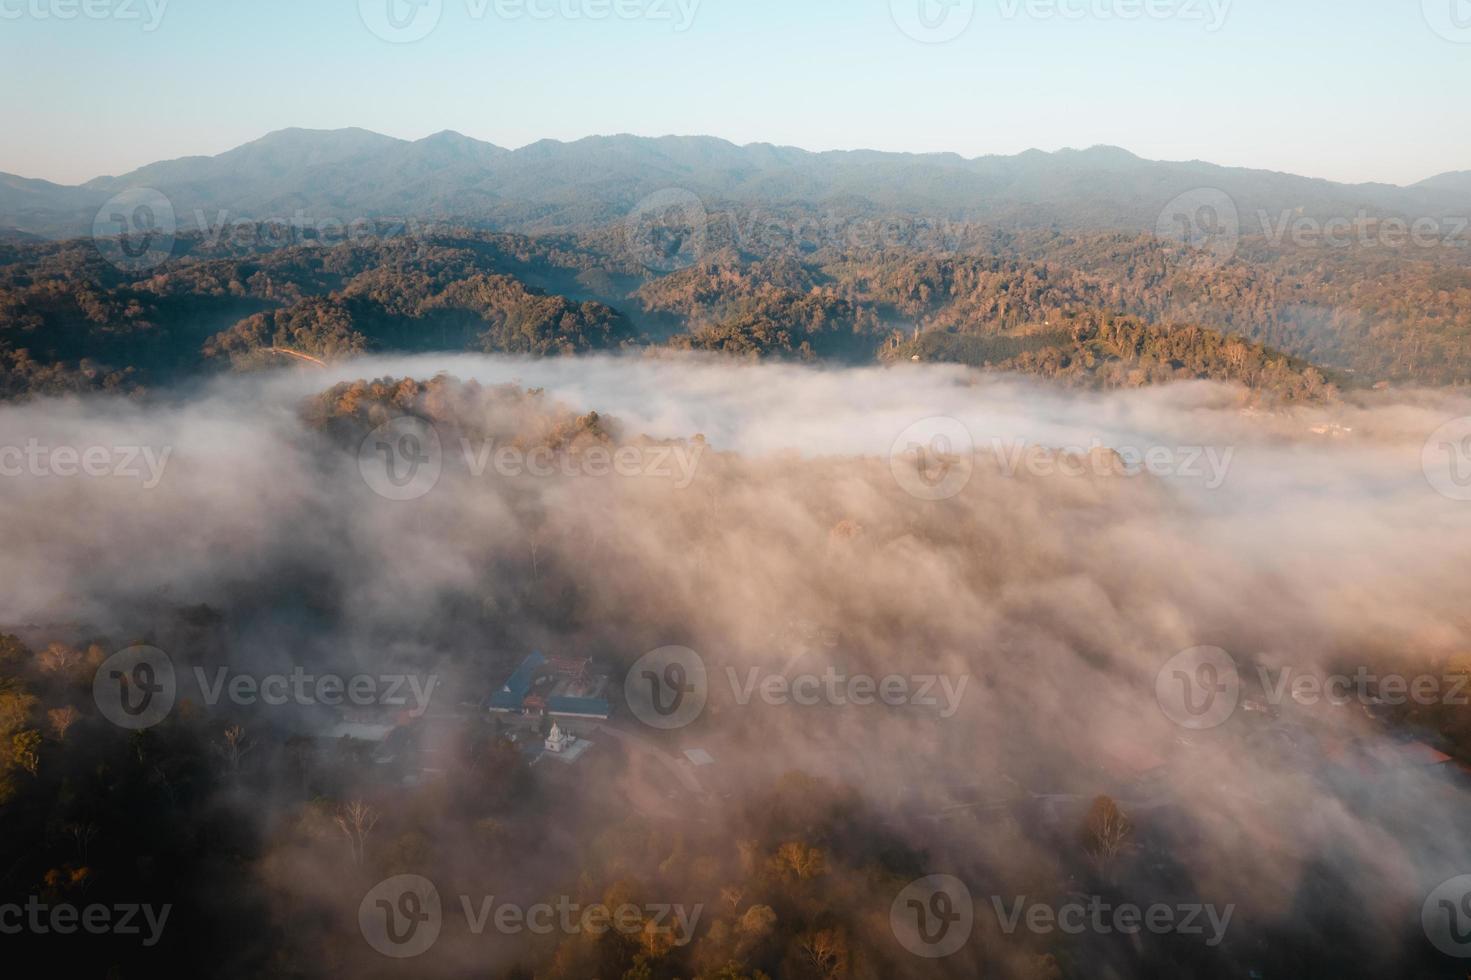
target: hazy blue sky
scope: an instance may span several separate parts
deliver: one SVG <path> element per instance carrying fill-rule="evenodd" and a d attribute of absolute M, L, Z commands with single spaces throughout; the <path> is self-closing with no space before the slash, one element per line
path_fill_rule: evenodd
<path fill-rule="evenodd" d="M 970 155 L 1112 143 L 1151 158 L 1208 160 L 1348 180 L 1411 182 L 1448 170 L 1471 169 L 1471 0 L 0 0 L 0 81 L 7 96 L 0 111 L 0 170 L 71 183 L 179 155 L 216 153 L 280 128 L 359 126 L 409 139 L 450 128 L 512 148 L 544 137 L 571 139 L 595 133 L 696 133 L 822 149 L 951 150 Z M 389 33 L 389 3 L 411 30 L 435 29 L 412 43 L 390 43 L 365 26 Z M 954 33 L 970 5 L 967 29 L 946 43 L 924 43 L 906 34 Z"/>

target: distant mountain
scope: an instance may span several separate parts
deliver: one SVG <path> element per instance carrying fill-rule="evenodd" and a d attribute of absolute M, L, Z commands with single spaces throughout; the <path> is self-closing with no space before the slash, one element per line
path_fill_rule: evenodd
<path fill-rule="evenodd" d="M 450 218 L 521 231 L 576 227 L 618 220 L 650 193 L 676 187 L 699 195 L 708 206 L 792 206 L 911 213 L 1021 227 L 1153 229 L 1166 205 L 1180 194 L 1207 187 L 1230 194 L 1249 229 L 1259 227 L 1258 211 L 1276 223 L 1284 213 L 1328 217 L 1443 217 L 1471 213 L 1471 172 L 1444 175 L 1407 188 L 1383 184 L 1348 185 L 1286 174 L 1193 162 L 1149 162 L 1115 146 L 968 159 L 954 154 L 907 154 L 870 151 L 813 152 L 766 144 L 740 146 L 712 137 L 595 136 L 569 143 L 546 140 L 512 151 L 449 131 L 411 142 L 358 129 L 280 131 L 217 156 L 157 162 L 123 176 L 98 178 L 76 188 L 0 174 L 0 226 L 54 238 L 89 233 L 98 208 L 113 195 L 134 188 L 152 188 L 170 198 L 182 228 L 193 228 L 199 213 L 210 223 L 240 218 L 350 221 L 370 217 Z"/>
<path fill-rule="evenodd" d="M 1432 177 L 1413 186 L 1417 188 L 1435 191 L 1452 192 L 1458 192 L 1464 194 L 1471 194 L 1471 170 L 1451 172 Z"/>
<path fill-rule="evenodd" d="M 61 237 L 88 232 L 97 209 L 106 198 L 81 188 L 63 186 L 46 181 L 23 178 L 7 174 L 0 174 L 0 228 L 6 228 L 12 235 L 34 234 L 46 237 Z"/>
<path fill-rule="evenodd" d="M 0 227 L 0 243 L 8 243 L 12 244 L 44 241 L 44 239 L 38 236 L 11 228 L 6 228 Z"/>

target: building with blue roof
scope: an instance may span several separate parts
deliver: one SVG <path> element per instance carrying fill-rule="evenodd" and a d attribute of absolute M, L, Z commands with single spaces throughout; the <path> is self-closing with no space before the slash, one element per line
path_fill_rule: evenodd
<path fill-rule="evenodd" d="M 485 706 L 490 712 L 606 720 L 611 716 L 612 706 L 605 696 L 608 679 L 606 674 L 595 670 L 590 659 L 548 658 L 539 652 L 534 652 L 521 662 L 505 683 L 486 700 Z"/>

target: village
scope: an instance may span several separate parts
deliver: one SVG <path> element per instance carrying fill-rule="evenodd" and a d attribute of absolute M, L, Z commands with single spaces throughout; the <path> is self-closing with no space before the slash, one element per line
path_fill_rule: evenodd
<path fill-rule="evenodd" d="M 538 783 L 571 791 L 597 784 L 623 798 L 628 807 L 651 818 L 673 819 L 710 804 L 714 792 L 699 776 L 715 766 L 715 758 L 703 748 L 677 749 L 620 708 L 622 689 L 605 664 L 586 657 L 555 657 L 532 651 L 497 681 L 483 674 L 444 685 L 431 706 L 420 714 L 373 705 L 318 711 L 289 730 L 275 731 L 302 777 L 317 793 L 366 782 L 384 793 L 454 781 L 495 753 L 513 752 Z M 251 733 L 265 741 L 277 740 L 259 728 Z"/>
<path fill-rule="evenodd" d="M 608 664 L 586 656 L 553 656 L 531 651 L 512 667 L 461 681 L 460 690 L 446 689 L 421 718 L 374 709 L 351 709 L 324 721 L 308 733 L 318 752 L 352 752 L 371 763 L 381 784 L 414 786 L 445 777 L 457 763 L 455 753 L 469 732 L 512 746 L 528 766 L 554 779 L 586 767 L 627 769 L 641 784 L 634 791 L 649 812 L 675 812 L 690 801 L 708 805 L 719 797 L 717 750 L 649 729 L 622 705 L 623 685 Z M 1018 819 L 1062 827 L 1073 824 L 1095 794 L 1109 794 L 1147 823 L 1149 814 L 1167 811 L 1214 740 L 1232 739 L 1265 765 L 1288 768 L 1310 779 L 1371 792 L 1403 778 L 1428 777 L 1451 793 L 1471 788 L 1471 767 L 1454 759 L 1454 748 L 1439 735 L 1397 716 L 1390 705 L 1373 696 L 1336 701 L 1270 697 L 1268 690 L 1245 690 L 1233 719 L 1219 731 L 1180 731 L 1170 745 L 1105 732 L 1077 752 L 1088 777 L 1045 777 L 1026 767 L 969 788 L 952 784 L 942 791 L 948 801 L 932 818 L 949 821 L 979 812 L 1011 811 Z M 777 628 L 767 641 L 783 654 L 782 676 L 841 656 L 839 630 L 799 618 Z"/>

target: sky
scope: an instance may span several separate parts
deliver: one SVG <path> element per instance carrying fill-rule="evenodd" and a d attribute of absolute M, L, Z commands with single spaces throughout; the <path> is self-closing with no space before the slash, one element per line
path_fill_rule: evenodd
<path fill-rule="evenodd" d="M 360 127 L 412 140 L 447 128 L 512 148 L 545 138 L 568 140 L 596 134 L 699 134 L 808 148 L 959 152 L 967 156 L 1112 143 L 1151 159 L 1203 160 L 1342 180 L 1411 183 L 1445 171 L 1471 169 L 1471 0 L 0 0 L 0 171 L 71 184 L 177 156 L 218 153 L 278 129 Z"/>

